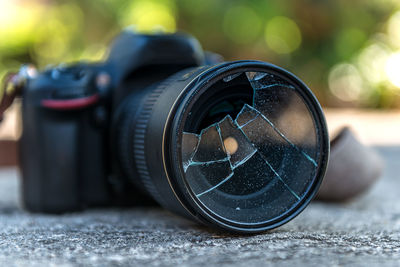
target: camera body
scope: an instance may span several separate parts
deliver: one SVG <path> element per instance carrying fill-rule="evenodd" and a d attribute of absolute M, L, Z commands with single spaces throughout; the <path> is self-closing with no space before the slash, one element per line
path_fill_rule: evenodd
<path fill-rule="evenodd" d="M 28 66 L 22 67 L 18 74 L 10 73 L 6 78 L 0 106 L 0 114 L 17 95 L 22 97 L 22 135 L 20 141 L 20 167 L 22 174 L 22 192 L 24 205 L 29 211 L 55 213 L 81 210 L 88 207 L 146 205 L 157 203 L 171 211 L 202 223 L 235 232 L 254 233 L 276 228 L 297 216 L 310 202 L 316 193 L 326 171 L 329 153 L 329 138 L 322 109 L 310 89 L 299 79 L 288 71 L 266 62 L 250 60 L 223 62 L 219 55 L 203 52 L 197 39 L 185 34 L 165 34 L 143 35 L 124 30 L 114 41 L 107 58 L 101 62 L 77 64 L 50 68 L 38 74 Z"/>
<path fill-rule="evenodd" d="M 133 158 L 120 156 L 124 151 L 132 146 L 129 138 L 113 138 L 125 127 L 131 127 L 126 123 L 129 119 L 123 109 L 134 109 L 129 116 L 138 116 L 142 100 L 152 91 L 149 87 L 163 80 L 182 69 L 214 63 L 212 58 L 206 56 L 197 40 L 185 33 L 144 35 L 125 30 L 114 40 L 107 58 L 104 62 L 90 63 L 78 63 L 74 65 L 49 68 L 33 79 L 28 79 L 22 93 L 22 135 L 20 141 L 20 167 L 23 179 L 23 198 L 25 206 L 29 211 L 59 213 L 78 210 L 94 206 L 145 204 L 155 203 L 144 192 L 146 187 L 139 181 L 128 181 L 127 175 L 135 176 L 138 171 L 132 162 Z M 123 105 L 127 99 L 131 99 L 129 105 Z"/>

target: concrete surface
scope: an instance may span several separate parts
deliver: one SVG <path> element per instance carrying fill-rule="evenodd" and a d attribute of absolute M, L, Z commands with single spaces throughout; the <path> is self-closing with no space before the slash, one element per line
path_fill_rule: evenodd
<path fill-rule="evenodd" d="M 248 236 L 235 236 L 211 230 L 156 208 L 149 209 L 137 208 L 126 210 L 94 210 L 60 216 L 38 215 L 29 214 L 22 210 L 18 203 L 19 194 L 17 173 L 15 169 L 0 170 L 0 266 L 66 266 L 85 265 L 114 266 L 149 266 L 223 266 L 233 264 L 239 266 L 340 266 L 344 265 L 357 266 L 400 266 L 400 182 L 399 177 L 400 147 L 377 147 L 386 162 L 386 169 L 383 177 L 371 191 L 353 202 L 345 204 L 335 204 L 313 203 L 298 217 L 283 227 L 265 234 Z"/>
<path fill-rule="evenodd" d="M 350 124 L 363 142 L 373 145 L 384 158 L 386 166 L 383 176 L 373 188 L 366 194 L 352 202 L 344 204 L 329 204 L 314 202 L 299 216 L 289 223 L 278 229 L 261 235 L 245 236 L 235 236 L 211 230 L 157 208 L 148 209 L 136 208 L 125 210 L 94 210 L 60 216 L 38 215 L 29 214 L 20 208 L 18 187 L 20 183 L 15 169 L 0 169 L 0 266 L 81 266 L 85 265 L 112 266 L 222 266 L 230 265 L 251 266 L 400 266 L 400 111 L 325 110 L 331 134 L 344 124 Z M 9 127 L 3 122 L 0 126 L 0 139 L 16 138 L 18 134 L 10 123 Z"/>

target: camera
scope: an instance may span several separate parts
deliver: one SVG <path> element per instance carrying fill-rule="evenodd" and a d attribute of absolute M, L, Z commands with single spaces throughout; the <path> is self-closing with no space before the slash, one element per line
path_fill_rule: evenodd
<path fill-rule="evenodd" d="M 19 144 L 23 199 L 25 208 L 34 212 L 59 213 L 81 210 L 89 207 L 147 205 L 156 203 L 175 213 L 202 223 L 235 232 L 248 233 L 260 232 L 280 226 L 298 215 L 309 203 L 316 193 L 326 170 L 329 152 L 329 140 L 324 116 L 317 100 L 309 88 L 299 79 L 289 72 L 272 64 L 253 60 L 221 62 L 215 54 L 203 51 L 198 41 L 188 34 L 141 34 L 124 30 L 113 42 L 106 60 L 99 62 L 83 62 L 49 68 L 39 73 L 21 71 L 10 80 L 18 81 L 22 103 L 22 134 Z"/>

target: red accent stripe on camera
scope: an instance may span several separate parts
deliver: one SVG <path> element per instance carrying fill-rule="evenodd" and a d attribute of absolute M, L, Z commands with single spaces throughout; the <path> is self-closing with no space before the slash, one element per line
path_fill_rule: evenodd
<path fill-rule="evenodd" d="M 96 94 L 91 96 L 74 99 L 62 99 L 58 100 L 54 99 L 46 99 L 41 101 L 41 105 L 46 108 L 54 109 L 59 110 L 72 110 L 84 108 L 89 106 L 95 103 L 99 100 L 99 96 L 100 95 Z"/>

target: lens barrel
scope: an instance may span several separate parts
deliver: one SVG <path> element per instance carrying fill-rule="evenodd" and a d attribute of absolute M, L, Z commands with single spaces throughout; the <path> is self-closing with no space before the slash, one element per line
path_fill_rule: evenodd
<path fill-rule="evenodd" d="M 143 91 L 133 94 L 122 104 L 117 116 L 112 143 L 116 150 L 116 157 L 123 171 L 138 187 L 143 189 L 165 208 L 187 217 L 234 232 L 250 233 L 259 232 L 280 226 L 298 215 L 309 203 L 315 195 L 324 176 L 327 165 L 329 152 L 329 140 L 325 120 L 320 105 L 308 87 L 292 74 L 271 64 L 255 61 L 235 61 L 212 66 L 185 69 L 156 85 Z"/>

